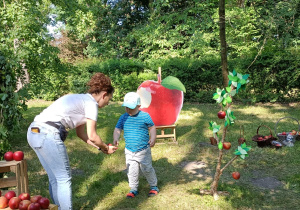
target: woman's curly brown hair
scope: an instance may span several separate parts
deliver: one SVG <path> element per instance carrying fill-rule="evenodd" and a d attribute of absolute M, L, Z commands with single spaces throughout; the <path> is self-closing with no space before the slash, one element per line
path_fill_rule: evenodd
<path fill-rule="evenodd" d="M 102 73 L 95 73 L 90 80 L 87 84 L 87 85 L 89 88 L 88 93 L 93 94 L 93 93 L 97 94 L 101 92 L 101 91 L 105 91 L 109 94 L 113 94 L 114 90 L 114 88 L 111 84 L 111 82 L 110 78 Z"/>

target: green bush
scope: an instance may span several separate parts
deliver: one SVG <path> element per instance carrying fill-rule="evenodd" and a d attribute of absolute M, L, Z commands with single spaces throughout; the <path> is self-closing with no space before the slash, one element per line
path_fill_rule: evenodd
<path fill-rule="evenodd" d="M 0 158 L 1 161 L 4 153 L 8 151 L 11 147 L 9 141 L 11 140 L 12 134 L 19 128 L 19 124 L 22 118 L 23 119 L 22 115 L 22 111 L 26 109 L 25 101 L 16 91 L 15 93 L 17 79 L 11 64 L 6 61 L 6 59 L 0 50 L 0 91 L 1 89 L 0 96 Z"/>
<path fill-rule="evenodd" d="M 107 75 L 111 78 L 113 86 L 115 87 L 115 91 L 113 100 L 117 101 L 122 100 L 125 94 L 130 91 L 136 91 L 138 87 L 143 81 L 148 80 L 152 80 L 156 78 L 156 74 L 149 70 L 145 70 L 146 66 L 141 62 L 137 60 L 121 59 L 109 59 L 111 60 L 104 61 L 90 60 L 79 63 L 76 64 L 76 72 L 69 76 L 69 81 L 70 91 L 74 93 L 82 93 L 86 92 L 86 84 L 89 80 L 92 75 L 96 72 L 101 72 Z"/>
<path fill-rule="evenodd" d="M 256 55 L 251 56 L 242 62 L 240 59 L 238 65 L 234 65 L 239 68 L 237 70 L 244 74 L 246 73 L 250 75 L 251 80 L 247 87 L 249 91 L 241 93 L 240 97 L 245 98 L 251 98 L 251 102 L 291 102 L 300 100 L 300 93 L 299 89 L 300 85 L 300 79 L 299 56 L 297 53 L 291 53 L 288 51 L 276 51 L 266 47 L 267 49 L 258 57 L 248 70 L 249 64 L 253 61 Z M 233 66 L 234 62 L 229 65 Z"/>

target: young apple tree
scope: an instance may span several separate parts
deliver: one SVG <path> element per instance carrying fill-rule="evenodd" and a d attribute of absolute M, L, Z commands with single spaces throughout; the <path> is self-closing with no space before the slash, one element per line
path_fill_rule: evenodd
<path fill-rule="evenodd" d="M 230 149 L 231 145 L 230 142 L 225 142 L 228 127 L 234 124 L 234 121 L 236 118 L 231 108 L 232 101 L 232 97 L 239 93 L 239 89 L 245 89 L 246 84 L 250 81 L 248 79 L 249 75 L 247 74 L 244 75 L 237 73 L 234 69 L 233 72 L 229 72 L 228 79 L 229 77 L 229 83 L 228 87 L 221 89 L 217 88 L 217 92 L 213 94 L 213 99 L 215 99 L 217 103 L 219 103 L 221 107 L 221 111 L 224 111 L 226 114 L 224 118 L 220 117 L 219 113 L 219 118 L 224 120 L 224 124 L 221 139 L 218 133 L 221 129 L 221 125 L 217 125 L 217 123 L 212 121 L 209 124 L 209 128 L 212 132 L 217 145 L 219 150 L 218 156 L 218 160 L 214 177 L 211 187 L 208 193 L 214 196 L 214 199 L 217 201 L 219 192 L 217 190 L 220 177 L 225 169 L 234 161 L 239 157 L 243 159 L 248 155 L 248 151 L 252 148 L 244 143 L 237 147 L 234 153 L 235 156 L 226 164 L 222 168 L 223 149 Z"/>

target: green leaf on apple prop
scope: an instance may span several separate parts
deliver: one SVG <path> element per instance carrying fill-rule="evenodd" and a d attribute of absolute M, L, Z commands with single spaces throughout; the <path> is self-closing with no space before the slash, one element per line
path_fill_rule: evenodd
<path fill-rule="evenodd" d="M 185 87 L 178 78 L 171 76 L 167 76 L 166 78 L 162 80 L 161 85 L 166 88 L 171 89 L 175 89 L 180 91 L 184 91 L 182 92 L 186 93 L 186 91 Z"/>
<path fill-rule="evenodd" d="M 214 132 L 212 133 L 217 133 L 220 129 L 221 126 L 219 124 L 218 126 L 216 122 L 211 122 L 213 121 L 209 122 L 210 127 L 208 128 Z"/>
<path fill-rule="evenodd" d="M 250 81 L 248 80 L 247 80 L 249 76 L 249 74 L 241 75 L 243 74 L 237 73 L 234 69 L 233 72 L 229 72 L 228 79 L 229 77 L 229 87 L 232 84 L 235 88 L 236 86 L 236 93 L 238 93 L 238 91 L 240 88 L 245 89 L 246 84 Z"/>
<path fill-rule="evenodd" d="M 246 143 L 243 143 L 240 147 L 239 145 L 237 150 L 235 150 L 234 154 L 237 155 L 238 155 L 243 159 L 248 156 L 248 153 L 247 153 L 251 148 L 251 146 L 247 146 Z"/>
<path fill-rule="evenodd" d="M 225 128 L 227 125 L 231 125 L 235 122 L 234 121 L 236 118 L 230 108 L 228 108 L 226 112 L 225 121 Z"/>

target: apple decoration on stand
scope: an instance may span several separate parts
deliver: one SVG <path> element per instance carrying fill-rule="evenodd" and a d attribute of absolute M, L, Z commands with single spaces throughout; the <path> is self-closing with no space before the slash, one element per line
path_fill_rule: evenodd
<path fill-rule="evenodd" d="M 167 77 L 163 80 L 161 80 L 161 68 L 159 67 L 158 81 L 149 80 L 145 81 L 138 87 L 137 92 L 141 98 L 141 106 L 140 110 L 147 112 L 151 117 L 153 121 L 156 126 L 172 125 L 176 122 L 180 112 L 182 108 L 184 95 L 183 96 L 183 92 L 187 92 L 184 86 L 176 77 L 170 76 Z"/>

